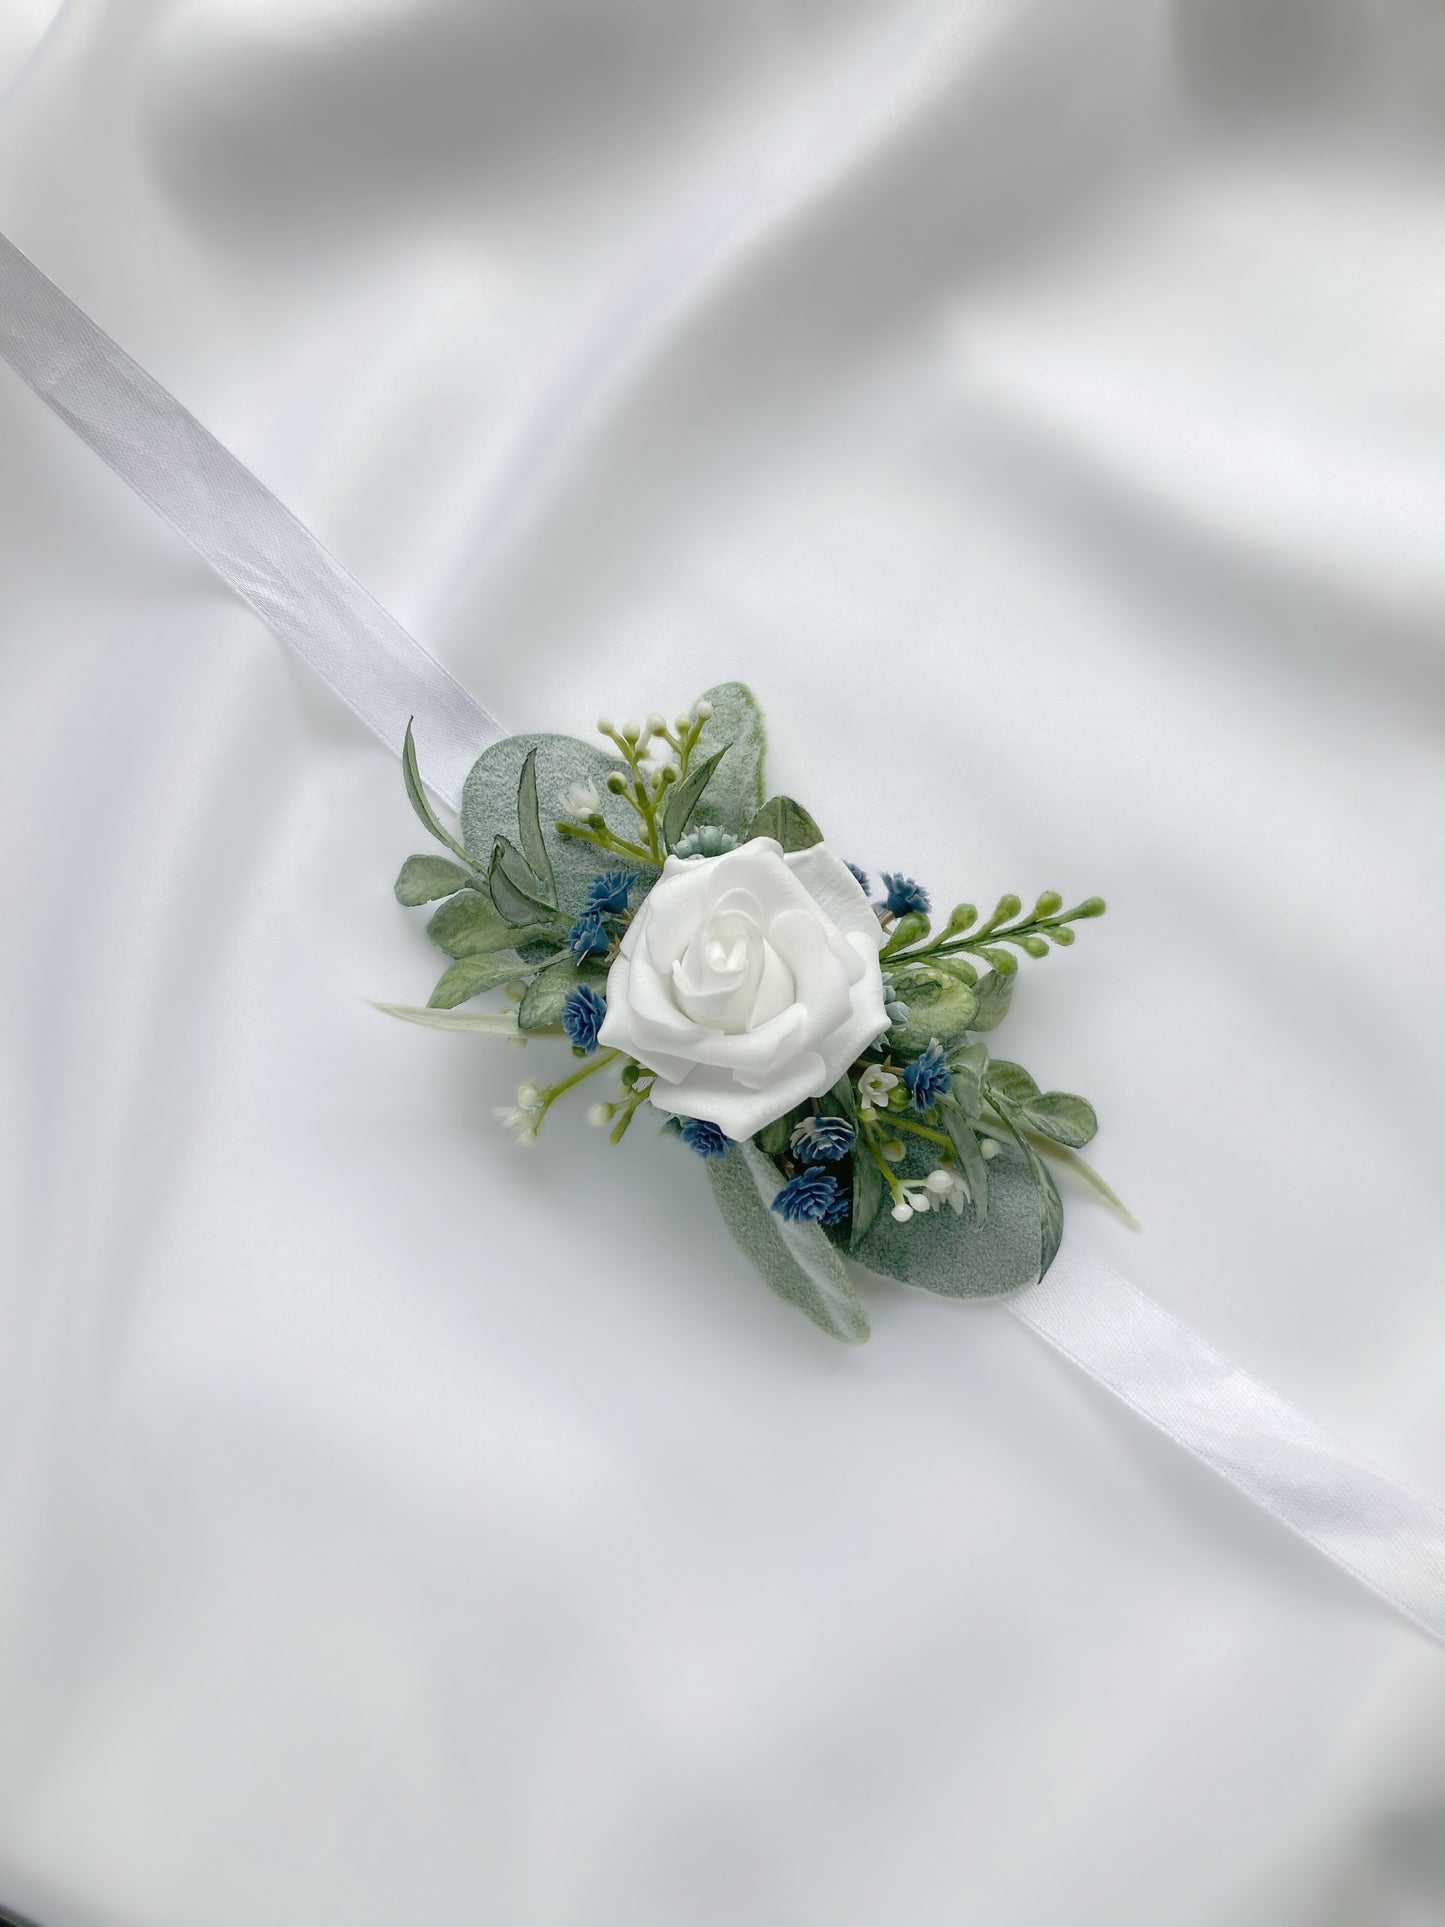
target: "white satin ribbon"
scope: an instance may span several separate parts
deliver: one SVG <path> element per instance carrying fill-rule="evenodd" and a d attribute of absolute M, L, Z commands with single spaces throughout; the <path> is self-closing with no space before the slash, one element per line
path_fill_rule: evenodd
<path fill-rule="evenodd" d="M 505 732 L 253 475 L 51 283 L 13 244 L 0 235 L 0 356 L 139 494 L 150 503 L 381 739 L 399 751 L 408 717 L 416 717 L 428 786 L 454 806 L 476 753 Z M 1435 1638 L 1445 1644 L 1445 1509 L 1404 1487 L 1250 1377 L 1104 1265 L 1068 1245 L 1044 1280 L 1006 1301 L 1015 1316 L 1119 1399 Z"/>
<path fill-rule="evenodd" d="M 465 777 L 481 748 L 506 733 L 253 474 L 51 282 L 9 239 L 0 234 L 0 352 L 26 383 L 120 476 L 170 524 L 250 607 L 302 657 L 380 739 L 399 753 L 409 717 L 416 716 L 427 786 L 455 809 Z"/>

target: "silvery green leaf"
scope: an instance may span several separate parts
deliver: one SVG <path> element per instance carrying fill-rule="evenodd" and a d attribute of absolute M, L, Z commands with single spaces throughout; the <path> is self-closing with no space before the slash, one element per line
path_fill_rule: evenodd
<path fill-rule="evenodd" d="M 980 1225 L 986 1220 L 988 1211 L 988 1162 L 984 1158 L 965 1106 L 957 1101 L 958 1074 L 955 1072 L 955 1088 L 950 1102 L 947 1098 L 939 1105 L 939 1116 L 955 1149 L 964 1176 L 969 1186 L 974 1210 Z"/>
<path fill-rule="evenodd" d="M 744 684 L 730 681 L 704 692 L 714 712 L 700 733 L 698 751 L 708 756 L 728 745 L 731 752 L 719 766 L 693 813 L 694 824 L 716 824 L 740 835 L 765 801 L 763 770 L 766 740 L 762 714 L 752 693 Z"/>
<path fill-rule="evenodd" d="M 852 1160 L 852 1185 L 850 1246 L 855 1248 L 877 1218 L 884 1199 L 884 1181 L 879 1167 L 861 1139 L 855 1145 Z"/>
<path fill-rule="evenodd" d="M 1062 1092 L 1046 1092 L 1031 1099 L 1020 1106 L 1026 1124 L 1041 1135 L 1061 1145 L 1077 1150 L 1090 1142 L 1097 1132 L 1098 1125 L 1096 1113 L 1088 1101 L 1079 1096 Z"/>
<path fill-rule="evenodd" d="M 518 1040 L 520 1035 L 514 1010 L 474 1012 L 374 1003 L 373 1008 L 402 1020 L 424 1026 L 451 1031 L 494 1035 Z"/>
<path fill-rule="evenodd" d="M 570 956 L 564 954 L 541 970 L 528 989 L 518 1010 L 518 1024 L 525 1031 L 549 1027 L 560 1023 L 563 1004 L 570 991 L 584 983 L 601 992 L 606 984 L 607 966 L 593 963 L 578 965 Z"/>
<path fill-rule="evenodd" d="M 1051 1266 L 1061 1243 L 1063 1226 L 1063 1206 L 1054 1178 L 1026 1135 L 1021 1110 L 1005 1098 L 991 1091 L 991 1100 L 1026 1158 L 1037 1201 L 1039 1214 L 1039 1277 L 1043 1276 Z M 994 1159 L 995 1171 L 1002 1160 Z"/>
<path fill-rule="evenodd" d="M 503 983 L 520 978 L 525 969 L 516 956 L 508 953 L 468 955 L 453 963 L 440 978 L 428 1001 L 430 1009 L 448 1010 Z"/>
<path fill-rule="evenodd" d="M 763 1151 L 770 1156 L 779 1156 L 787 1149 L 791 1127 L 791 1115 L 786 1115 L 768 1123 L 756 1136 L 758 1143 Z"/>
<path fill-rule="evenodd" d="M 1040 1254 L 1040 1197 L 1025 1157 L 1008 1146 L 990 1164 L 987 1217 L 968 1205 L 958 1214 L 949 1205 L 899 1223 L 884 1209 L 852 1255 L 867 1268 L 941 1295 L 970 1298 L 998 1296 L 1024 1287 L 1038 1278 Z"/>
<path fill-rule="evenodd" d="M 692 762 L 686 778 L 670 787 L 663 813 L 664 838 L 669 847 L 676 844 L 686 830 L 701 797 L 721 762 L 728 753 L 728 745 Z"/>
<path fill-rule="evenodd" d="M 420 776 L 411 720 L 409 720 L 404 740 L 402 758 L 404 781 L 406 792 L 415 812 L 423 824 L 433 836 L 466 862 L 468 853 L 445 828 L 436 814 L 425 792 Z"/>
<path fill-rule="evenodd" d="M 505 921 L 514 926 L 531 926 L 546 919 L 549 909 L 520 888 L 510 872 L 514 866 L 508 860 L 507 851 L 512 847 L 499 837 L 493 851 L 487 874 L 487 883 L 493 904 Z M 522 861 L 513 850 L 512 855 L 519 867 Z"/>
<path fill-rule="evenodd" d="M 522 856 L 539 886 L 538 894 L 541 901 L 555 908 L 557 903 L 555 879 L 540 823 L 536 768 L 537 752 L 535 746 L 525 757 L 519 779 L 517 797 L 518 830 Z"/>
<path fill-rule="evenodd" d="M 949 1061 L 953 1076 L 953 1099 L 967 1118 L 976 1119 L 981 1112 L 983 1100 L 983 1078 L 989 1061 L 986 1047 L 981 1043 L 975 1042 L 951 1053 Z"/>
<path fill-rule="evenodd" d="M 551 865 L 558 901 L 570 918 L 580 910 L 588 883 L 599 870 L 619 861 L 582 840 L 557 835 L 555 823 L 566 815 L 565 796 L 574 783 L 591 784 L 598 794 L 600 811 L 611 830 L 630 840 L 637 834 L 637 820 L 623 800 L 607 791 L 608 775 L 625 772 L 623 762 L 576 738 L 527 733 L 506 738 L 484 750 L 466 779 L 461 808 L 462 837 L 478 864 L 487 865 L 499 834 L 520 842 L 516 811 L 522 766 L 533 752 L 542 839 Z"/>
<path fill-rule="evenodd" d="M 791 798 L 780 795 L 769 799 L 753 817 L 744 832 L 744 841 L 762 837 L 770 837 L 779 842 L 785 852 L 799 851 L 822 842 L 824 836 L 811 815 Z"/>
<path fill-rule="evenodd" d="M 926 1049 L 931 1039 L 937 1038 L 946 1051 L 964 1040 L 966 1033 L 975 1026 L 978 1007 L 977 993 L 955 977 L 945 976 L 919 966 L 894 978 L 895 987 L 909 1008 L 908 1021 L 890 1034 L 889 1045 L 907 1057 Z"/>
<path fill-rule="evenodd" d="M 984 1086 L 991 1099 L 998 1098 L 1010 1105 L 1021 1105 L 1040 1095 L 1036 1082 L 1022 1066 L 1008 1061 L 995 1059 L 988 1066 L 984 1074 Z"/>
<path fill-rule="evenodd" d="M 472 874 L 446 858 L 429 855 L 413 855 L 404 862 L 394 885 L 394 893 L 398 902 L 408 907 L 415 907 L 451 895 L 464 887 Z"/>
<path fill-rule="evenodd" d="M 768 1285 L 781 1297 L 801 1309 L 825 1332 L 847 1343 L 861 1343 L 870 1335 L 865 1310 L 846 1274 L 841 1258 L 817 1225 L 788 1223 L 769 1207 L 783 1181 L 775 1165 L 751 1141 L 735 1146 L 723 1158 L 706 1160 L 706 1170 L 717 1204 L 732 1236 Z"/>
<path fill-rule="evenodd" d="M 455 959 L 514 947 L 522 933 L 500 916 L 487 892 L 467 888 L 442 904 L 432 916 L 427 926 L 428 937 L 440 948 Z M 531 933 L 536 935 L 536 926 L 529 926 Z"/>
<path fill-rule="evenodd" d="M 970 1028 L 976 1032 L 987 1032 L 997 1027 L 1008 1013 L 1015 981 L 1012 976 L 991 971 L 979 981 L 976 989 L 977 1009 Z"/>

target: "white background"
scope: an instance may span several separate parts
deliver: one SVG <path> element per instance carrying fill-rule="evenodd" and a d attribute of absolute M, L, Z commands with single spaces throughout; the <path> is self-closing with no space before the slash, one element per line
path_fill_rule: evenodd
<path fill-rule="evenodd" d="M 230 445 L 510 727 L 573 729 L 744 677 L 769 709 L 773 783 L 806 801 L 843 855 L 918 875 L 941 898 L 1101 890 L 1111 915 L 1025 978 L 1000 1046 L 1101 1110 L 1097 1158 L 1146 1223 L 1137 1239 L 1073 1196 L 1067 1237 L 1103 1255 L 1308 1413 L 1445 1497 L 1441 868 L 1445 794 L 1445 16 L 1426 0 L 812 0 L 728 6 L 648 0 L 12 0 L 0 23 L 0 226 Z M 1427 1927 L 1445 1917 L 1445 1655 L 1098 1392 L 1003 1313 L 871 1284 L 872 1344 L 846 1353 L 769 1295 L 721 1234 L 698 1165 L 643 1126 L 615 1153 L 574 1116 L 530 1157 L 500 1137 L 490 1111 L 543 1058 L 388 1024 L 363 999 L 423 1000 L 439 961 L 389 885 L 418 836 L 388 755 L 5 370 L 0 370 L 0 1036 L 0 1899 L 61 1927 L 389 1927 L 398 1919 L 556 1927 Z"/>

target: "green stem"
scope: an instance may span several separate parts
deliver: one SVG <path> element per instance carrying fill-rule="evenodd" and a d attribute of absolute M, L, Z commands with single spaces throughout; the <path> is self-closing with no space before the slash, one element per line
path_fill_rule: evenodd
<path fill-rule="evenodd" d="M 544 1092 L 537 1119 L 538 1129 L 547 1112 L 558 1097 L 618 1059 L 623 1053 L 614 1049 L 599 1053 L 576 1072 Z"/>
<path fill-rule="evenodd" d="M 875 1136 L 877 1127 L 875 1123 L 860 1118 L 863 1140 L 868 1151 L 887 1184 L 895 1205 L 902 1200 L 901 1186 L 888 1161 L 883 1157 Z"/>
<path fill-rule="evenodd" d="M 578 840 L 585 840 L 607 853 L 621 855 L 649 864 L 657 861 L 650 850 L 619 837 L 607 827 L 599 832 L 583 826 L 560 822 L 556 826 L 559 834 Z"/>
<path fill-rule="evenodd" d="M 891 1112 L 886 1112 L 889 1123 L 897 1128 L 907 1131 L 931 1140 L 952 1152 L 953 1148 L 951 1139 L 944 1133 L 932 1128 L 905 1119 L 899 1115 Z"/>

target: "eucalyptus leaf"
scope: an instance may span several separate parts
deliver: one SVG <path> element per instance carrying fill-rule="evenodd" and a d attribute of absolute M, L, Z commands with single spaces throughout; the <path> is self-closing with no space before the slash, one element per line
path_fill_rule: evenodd
<path fill-rule="evenodd" d="M 487 892 L 467 888 L 443 903 L 428 921 L 427 936 L 441 949 L 455 959 L 514 947 L 523 933 L 500 916 Z M 537 934 L 537 926 L 527 926 L 528 934 Z"/>
<path fill-rule="evenodd" d="M 984 1073 L 984 1088 L 991 1099 L 1001 1099 L 1009 1105 L 1021 1105 L 1039 1096 L 1038 1086 L 1030 1074 L 1020 1065 L 1004 1060 L 994 1059 Z"/>
<path fill-rule="evenodd" d="M 532 926 L 546 919 L 549 909 L 520 888 L 510 873 L 517 866 L 508 860 L 507 851 L 512 847 L 499 837 L 493 851 L 487 874 L 488 890 L 498 914 L 512 926 Z M 514 850 L 511 855 L 520 863 Z"/>
<path fill-rule="evenodd" d="M 899 968 L 893 975 L 894 992 L 909 1009 L 908 1022 L 890 1031 L 889 1046 L 904 1056 L 913 1056 L 925 1049 L 935 1036 L 946 1051 L 960 1043 L 974 1026 L 978 1009 L 977 993 L 954 976 L 941 974 L 925 965 Z"/>
<path fill-rule="evenodd" d="M 1040 1195 L 1025 1157 L 1009 1145 L 993 1160 L 989 1171 L 987 1216 L 967 1204 L 959 1214 L 949 1206 L 921 1214 L 902 1224 L 883 1210 L 851 1254 L 867 1268 L 941 1295 L 964 1298 L 983 1298 L 1001 1295 L 1027 1286 L 1039 1276 L 1040 1232 Z M 921 1176 L 922 1164 L 909 1163 Z"/>
<path fill-rule="evenodd" d="M 450 1031 L 494 1035 L 516 1040 L 521 1037 L 514 1010 L 483 1012 L 445 1011 L 432 1008 L 373 1003 L 372 1008 L 413 1024 Z"/>
<path fill-rule="evenodd" d="M 540 887 L 540 900 L 555 909 L 557 902 L 555 878 L 540 823 L 536 771 L 537 750 L 534 746 L 526 755 L 519 778 L 517 797 L 518 833 L 522 856 Z"/>
<path fill-rule="evenodd" d="M 974 1211 L 980 1224 L 986 1220 L 988 1211 L 988 1161 L 984 1158 L 974 1129 L 963 1107 L 956 1100 L 958 1077 L 955 1073 L 954 1101 L 944 1100 L 939 1107 L 939 1116 L 953 1145 L 971 1194 Z"/>
<path fill-rule="evenodd" d="M 974 1042 L 951 1054 L 949 1061 L 953 1076 L 952 1097 L 968 1119 L 975 1120 L 980 1114 L 983 1103 L 983 1079 L 988 1063 L 987 1049 L 982 1043 Z"/>
<path fill-rule="evenodd" d="M 1072 1149 L 1079 1149 L 1091 1141 L 1098 1129 L 1097 1116 L 1091 1104 L 1080 1096 L 1062 1092 L 1045 1092 L 1020 1106 L 1026 1125 L 1048 1139 Z"/>
<path fill-rule="evenodd" d="M 1012 997 L 1015 980 L 1013 976 L 990 971 L 977 984 L 977 1008 L 970 1028 L 976 1032 L 987 1032 L 997 1027 L 1008 1013 Z"/>
<path fill-rule="evenodd" d="M 664 839 L 668 846 L 674 845 L 684 834 L 700 799 L 719 765 L 728 753 L 728 744 L 710 754 L 692 760 L 686 778 L 670 787 L 663 813 Z"/>
<path fill-rule="evenodd" d="M 395 882 L 394 893 L 399 903 L 409 907 L 414 907 L 449 896 L 463 888 L 472 873 L 446 858 L 430 855 L 413 855 L 406 859 Z"/>
<path fill-rule="evenodd" d="M 637 821 L 624 801 L 607 790 L 608 775 L 626 772 L 621 760 L 577 739 L 558 735 L 526 734 L 508 737 L 486 748 L 467 777 L 461 807 L 462 834 L 468 850 L 479 865 L 486 867 L 499 834 L 521 843 L 516 811 L 523 763 L 535 752 L 534 766 L 542 840 L 550 863 L 558 903 L 569 921 L 580 911 L 588 884 L 601 868 L 615 866 L 619 860 L 581 839 L 559 836 L 554 825 L 567 814 L 566 796 L 573 783 L 590 784 L 598 795 L 600 812 L 611 830 L 630 841 L 637 834 Z"/>
<path fill-rule="evenodd" d="M 412 724 L 410 719 L 405 733 L 402 756 L 404 783 L 408 797 L 417 816 L 432 835 L 466 862 L 469 854 L 445 828 L 436 814 L 426 794 L 420 777 Z"/>
<path fill-rule="evenodd" d="M 718 768 L 693 813 L 694 824 L 716 824 L 740 836 L 765 801 L 763 769 L 766 739 L 762 713 L 751 691 L 741 683 L 729 682 L 704 692 L 713 713 L 700 732 L 697 752 L 708 756 L 728 745 L 731 751 Z"/>
<path fill-rule="evenodd" d="M 503 983 L 520 978 L 525 969 L 516 956 L 507 952 L 466 956 L 451 964 L 439 980 L 428 1001 L 429 1009 L 448 1010 Z"/>
<path fill-rule="evenodd" d="M 775 1165 L 751 1141 L 734 1146 L 723 1158 L 706 1160 L 706 1170 L 718 1207 L 732 1236 L 768 1285 L 782 1298 L 805 1312 L 822 1330 L 844 1342 L 856 1344 L 868 1339 L 869 1327 L 865 1310 L 846 1274 L 840 1256 L 816 1224 L 791 1224 L 769 1208 L 783 1181 Z"/>
<path fill-rule="evenodd" d="M 852 1161 L 852 1187 L 850 1245 L 855 1248 L 876 1219 L 883 1204 L 885 1190 L 882 1172 L 861 1139 L 855 1143 Z"/>
<path fill-rule="evenodd" d="M 823 842 L 823 834 L 810 814 L 792 799 L 785 795 L 771 797 L 754 816 L 746 828 L 744 841 L 769 836 L 779 843 L 785 852 L 799 851 Z"/>
<path fill-rule="evenodd" d="M 563 955 L 540 971 L 526 992 L 518 1011 L 518 1022 L 521 1029 L 527 1031 L 550 1027 L 560 1022 L 564 1001 L 572 990 L 585 983 L 600 992 L 606 984 L 607 970 L 605 965 L 591 963 L 579 965 L 568 955 Z"/>

